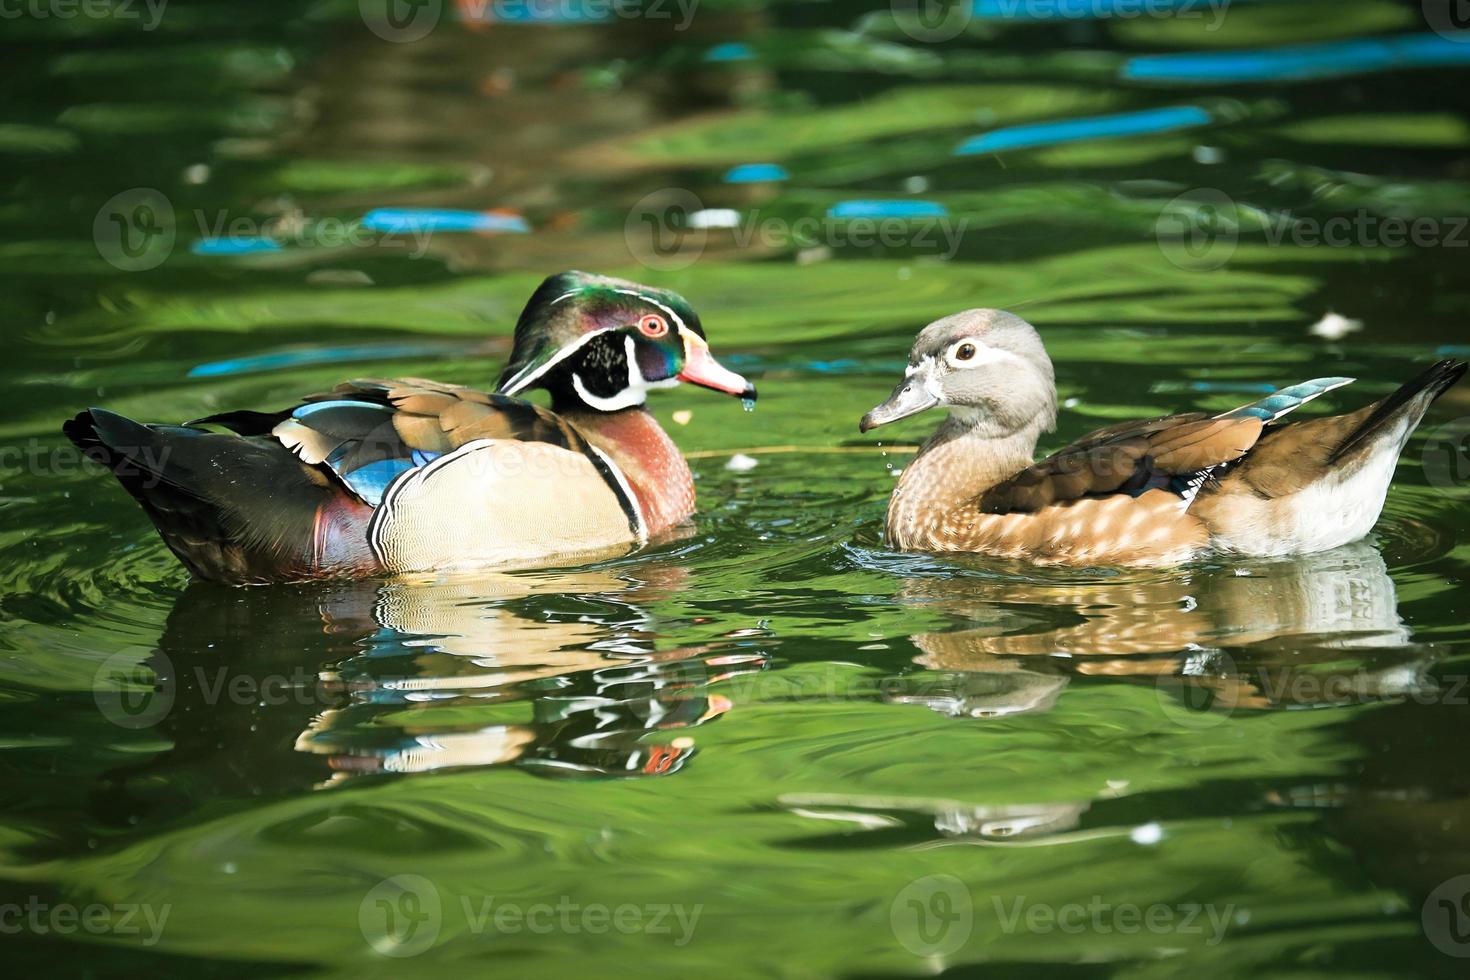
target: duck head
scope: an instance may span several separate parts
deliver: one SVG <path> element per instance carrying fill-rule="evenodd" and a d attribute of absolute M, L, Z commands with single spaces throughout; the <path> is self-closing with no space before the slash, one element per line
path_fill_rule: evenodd
<path fill-rule="evenodd" d="M 550 390 L 557 410 L 582 407 L 605 413 L 643 405 L 648 390 L 673 386 L 684 381 L 753 401 L 757 391 L 749 381 L 719 364 L 710 352 L 698 316 L 679 294 L 624 280 L 572 271 L 548 277 L 532 296 L 517 322 L 512 353 L 496 390 L 503 395 L 521 395 L 533 387 Z"/>
<path fill-rule="evenodd" d="M 1038 334 L 1030 324 L 1011 313 L 993 309 L 972 309 L 931 322 L 919 334 L 911 350 L 905 375 L 888 399 L 863 416 L 859 426 L 862 433 L 938 406 L 949 407 L 951 418 L 964 425 L 998 437 L 1027 429 L 1050 431 L 1056 423 L 1056 395 L 1053 367 Z"/>

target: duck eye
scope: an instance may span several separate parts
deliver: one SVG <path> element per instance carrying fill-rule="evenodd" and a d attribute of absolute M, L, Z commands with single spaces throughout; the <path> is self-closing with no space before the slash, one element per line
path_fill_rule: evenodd
<path fill-rule="evenodd" d="M 647 314 L 639 318 L 638 329 L 646 336 L 652 338 L 662 337 L 668 333 L 668 323 L 663 317 L 657 314 Z"/>
<path fill-rule="evenodd" d="M 957 347 L 954 355 L 957 360 L 966 361 L 972 359 L 976 353 L 976 348 L 974 344 L 966 342 Z"/>

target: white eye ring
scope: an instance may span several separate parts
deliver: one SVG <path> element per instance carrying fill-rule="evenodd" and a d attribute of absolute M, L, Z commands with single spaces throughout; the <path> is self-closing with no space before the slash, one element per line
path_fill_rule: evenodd
<path fill-rule="evenodd" d="M 984 346 L 977 341 L 970 338 L 965 338 L 954 344 L 946 353 L 946 361 L 950 367 L 958 369 L 974 367 L 984 362 L 984 358 L 978 357 Z"/>

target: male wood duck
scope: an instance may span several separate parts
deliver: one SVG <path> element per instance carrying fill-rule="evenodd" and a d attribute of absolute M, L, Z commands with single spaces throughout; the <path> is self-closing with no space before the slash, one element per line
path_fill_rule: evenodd
<path fill-rule="evenodd" d="M 678 523 L 694 512 L 692 474 L 677 447 L 645 408 L 646 392 L 686 381 L 745 399 L 756 398 L 754 386 L 713 359 L 698 317 L 683 298 L 669 291 L 580 272 L 566 272 L 546 279 L 530 299 L 516 326 L 512 353 L 495 393 L 419 379 L 349 381 L 281 412 L 225 412 L 182 425 L 145 425 L 94 407 L 63 426 L 71 441 L 114 470 L 123 485 L 142 505 L 173 552 L 198 577 L 236 585 L 481 566 L 529 566 L 626 549 Z M 535 387 L 551 392 L 549 411 L 519 398 Z"/>
<path fill-rule="evenodd" d="M 1197 412 L 1119 424 L 1095 432 L 1039 462 L 1033 462 L 1037 439 L 1056 425 L 1054 370 L 1035 328 L 1019 317 L 1000 310 L 976 308 L 935 321 L 921 331 L 911 351 L 904 381 L 859 423 L 864 432 L 941 405 L 950 412 L 901 475 L 888 506 L 887 529 L 891 545 L 912 551 L 971 552 L 1064 565 L 1171 565 L 1210 551 L 1251 556 L 1282 556 L 1327 550 L 1362 538 L 1378 520 L 1401 451 L 1430 404 L 1466 372 L 1465 362 L 1440 361 L 1379 402 L 1347 415 L 1284 423 L 1280 419 L 1303 404 L 1354 379 L 1325 378 L 1304 382 L 1218 416 Z"/>

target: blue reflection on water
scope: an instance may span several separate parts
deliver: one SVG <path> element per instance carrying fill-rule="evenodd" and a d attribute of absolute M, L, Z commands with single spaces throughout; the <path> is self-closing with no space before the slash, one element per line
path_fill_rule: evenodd
<path fill-rule="evenodd" d="M 1414 34 L 1326 43 L 1291 45 L 1278 48 L 1136 56 L 1125 61 L 1120 73 L 1124 79 L 1147 81 L 1249 82 L 1316 78 L 1336 75 L 1365 73 L 1410 67 L 1450 66 L 1470 63 L 1470 31 L 1461 36 L 1449 37 L 1436 34 Z"/>
<path fill-rule="evenodd" d="M 1002 151 L 1095 139 L 1115 138 L 1164 132 L 1206 125 L 1213 121 L 1210 113 L 1197 106 L 1173 106 L 1125 113 L 1005 127 L 972 137 L 955 148 L 954 154 L 960 156 Z"/>
<path fill-rule="evenodd" d="M 773 163 L 749 163 L 735 166 L 726 172 L 723 178 L 724 182 L 733 184 L 742 183 L 784 181 L 789 179 L 789 173 L 783 166 Z"/>
<path fill-rule="evenodd" d="M 524 233 L 530 230 L 527 221 L 519 215 L 463 210 L 443 209 L 380 208 L 370 211 L 362 220 L 362 225 L 369 230 L 392 233 L 443 232 L 507 232 Z"/>
<path fill-rule="evenodd" d="M 947 216 L 949 212 L 943 205 L 935 202 L 911 200 L 851 200 L 840 202 L 830 208 L 827 213 L 828 218 L 854 219 L 859 218 L 918 218 Z"/>
<path fill-rule="evenodd" d="M 191 244 L 190 252 L 197 255 L 218 256 L 235 256 L 277 252 L 283 249 L 279 242 L 267 238 L 227 237 L 202 239 Z"/>
<path fill-rule="evenodd" d="M 188 377 L 216 377 L 328 363 L 441 355 L 449 351 L 461 349 L 461 345 L 423 343 L 371 344 L 275 352 L 201 364 L 188 371 Z"/>
<path fill-rule="evenodd" d="M 1138 17 L 1145 7 L 1140 0 L 1037 0 L 973 0 L 972 13 L 975 18 L 987 20 L 1042 21 L 1120 18 L 1129 19 Z M 1146 11 L 1152 15 L 1167 13 L 1188 16 L 1200 16 L 1207 12 L 1212 12 L 1230 0 L 1147 0 Z"/>

